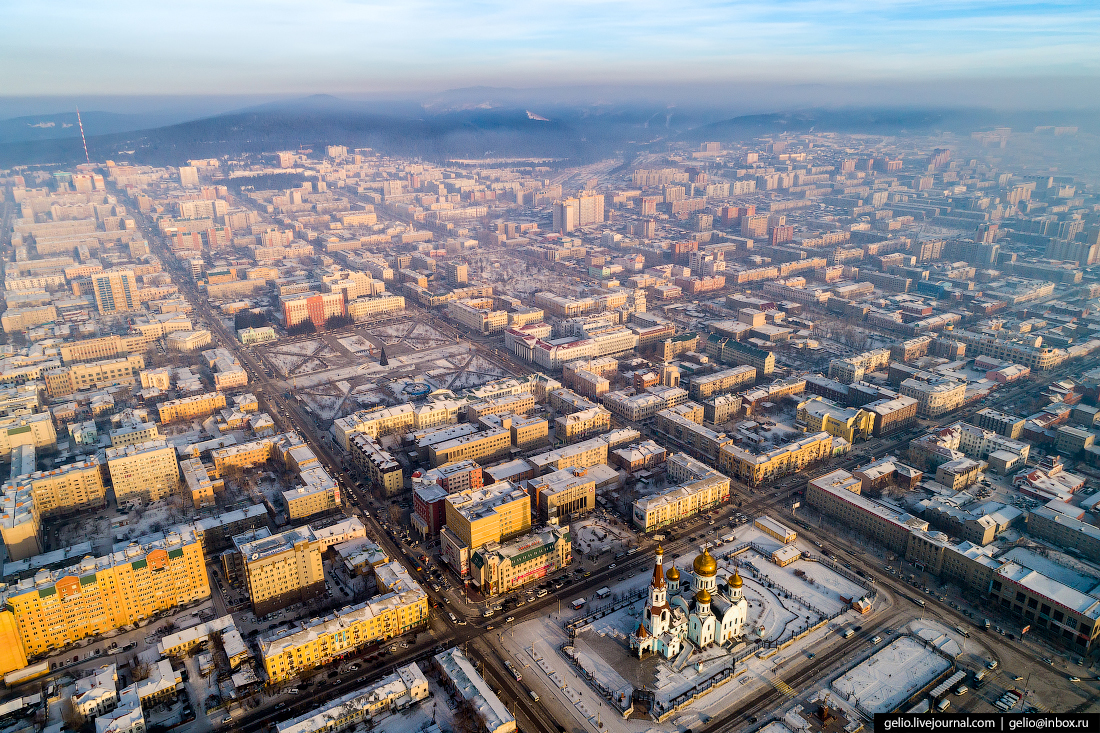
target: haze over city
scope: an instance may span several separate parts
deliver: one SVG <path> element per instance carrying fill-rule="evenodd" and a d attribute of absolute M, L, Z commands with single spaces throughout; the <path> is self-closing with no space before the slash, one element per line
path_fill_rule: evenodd
<path fill-rule="evenodd" d="M 543 2 L 36 3 L 15 0 L 0 7 L 0 494 L 0 733 L 728 733 L 835 733 L 940 726 L 1094 727 L 1100 710 L 1100 82 L 1100 8 L 1088 2 Z"/>

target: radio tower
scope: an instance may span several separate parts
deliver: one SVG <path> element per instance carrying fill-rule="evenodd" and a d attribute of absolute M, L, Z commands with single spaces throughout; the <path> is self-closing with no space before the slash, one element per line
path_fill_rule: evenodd
<path fill-rule="evenodd" d="M 90 157 L 88 153 L 88 149 L 79 111 L 77 107 L 76 112 L 78 122 L 87 163 L 90 164 Z"/>

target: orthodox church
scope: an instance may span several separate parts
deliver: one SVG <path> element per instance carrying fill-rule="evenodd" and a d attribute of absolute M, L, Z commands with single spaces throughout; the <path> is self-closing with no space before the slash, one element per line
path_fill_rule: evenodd
<path fill-rule="evenodd" d="M 721 644 L 742 638 L 746 626 L 748 605 L 743 595 L 743 581 L 737 572 L 720 585 L 717 579 L 717 562 L 707 549 L 696 558 L 689 578 L 682 581 L 679 570 L 673 565 L 666 573 L 663 569 L 663 550 L 659 545 L 653 574 L 640 625 L 630 638 L 630 648 L 641 657 L 647 653 L 659 653 L 668 660 L 679 654 L 688 642 L 698 650 L 711 644 Z"/>

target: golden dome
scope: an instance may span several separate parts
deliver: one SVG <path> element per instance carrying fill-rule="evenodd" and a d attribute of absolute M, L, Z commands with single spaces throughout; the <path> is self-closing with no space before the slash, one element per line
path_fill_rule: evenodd
<path fill-rule="evenodd" d="M 659 544 L 656 550 L 656 555 L 663 555 L 663 549 L 662 545 Z"/>
<path fill-rule="evenodd" d="M 666 573 L 666 578 L 670 581 L 678 581 L 680 578 L 680 574 L 678 570 L 674 565 Z"/>
<path fill-rule="evenodd" d="M 735 571 L 734 575 L 729 577 L 727 582 L 730 588 L 741 588 L 743 585 L 743 581 L 739 573 Z"/>
<path fill-rule="evenodd" d="M 711 577 L 715 576 L 717 571 L 717 564 L 715 559 L 710 554 L 708 549 L 694 560 L 693 568 L 696 575 Z"/>
<path fill-rule="evenodd" d="M 702 589 L 696 593 L 696 601 L 701 604 L 709 604 L 711 601 L 711 596 L 706 589 Z"/>

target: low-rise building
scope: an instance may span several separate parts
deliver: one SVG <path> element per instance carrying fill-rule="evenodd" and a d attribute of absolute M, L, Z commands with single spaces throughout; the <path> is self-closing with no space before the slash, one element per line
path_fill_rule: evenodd
<path fill-rule="evenodd" d="M 676 523 L 710 509 L 729 499 L 730 481 L 729 477 L 684 454 L 675 454 L 666 461 L 669 482 L 676 485 L 659 494 L 636 500 L 633 506 L 633 522 L 638 529 L 646 532 Z"/>
<path fill-rule="evenodd" d="M 299 622 L 266 634 L 259 639 L 260 657 L 270 684 L 295 678 L 310 670 L 363 647 L 399 636 L 428 624 L 429 606 L 426 594 L 420 586 L 410 579 L 403 568 L 390 568 L 390 573 L 402 574 L 404 582 L 398 590 L 391 589 L 363 603 L 345 607 L 328 615 Z M 399 565 L 393 561 L 387 565 Z"/>
<path fill-rule="evenodd" d="M 190 420 L 208 417 L 226 406 L 225 394 L 219 392 L 201 394 L 164 402 L 158 405 L 159 419 L 162 424 L 172 423 L 177 420 Z"/>
<path fill-rule="evenodd" d="M 395 496 L 404 489 L 404 474 L 401 466 L 388 451 L 384 450 L 378 443 L 364 433 L 352 435 L 349 444 L 349 461 L 361 474 L 365 476 L 372 486 L 380 490 L 384 496 Z"/>
<path fill-rule="evenodd" d="M 366 687 L 325 702 L 318 708 L 275 725 L 275 733 L 336 733 L 357 728 L 365 723 L 372 728 L 373 721 L 405 709 L 430 696 L 428 683 L 417 664 L 413 663 L 398 668 L 392 673 Z"/>
<path fill-rule="evenodd" d="M 446 688 L 462 700 L 467 709 L 474 715 L 478 725 L 478 733 L 512 733 L 517 730 L 516 721 L 506 706 L 497 696 L 460 649 L 456 647 L 433 656 L 433 664 L 440 674 Z"/>
<path fill-rule="evenodd" d="M 510 592 L 517 588 L 544 578 L 567 566 L 572 560 L 569 526 L 549 525 L 533 531 L 529 534 L 505 543 L 488 543 L 474 552 L 471 558 L 471 581 L 483 595 L 488 597 Z"/>
<path fill-rule="evenodd" d="M 557 439 L 566 444 L 586 439 L 594 435 L 603 433 L 610 429 L 611 413 L 602 407 L 596 406 L 589 409 L 562 416 L 555 419 L 555 435 Z"/>

